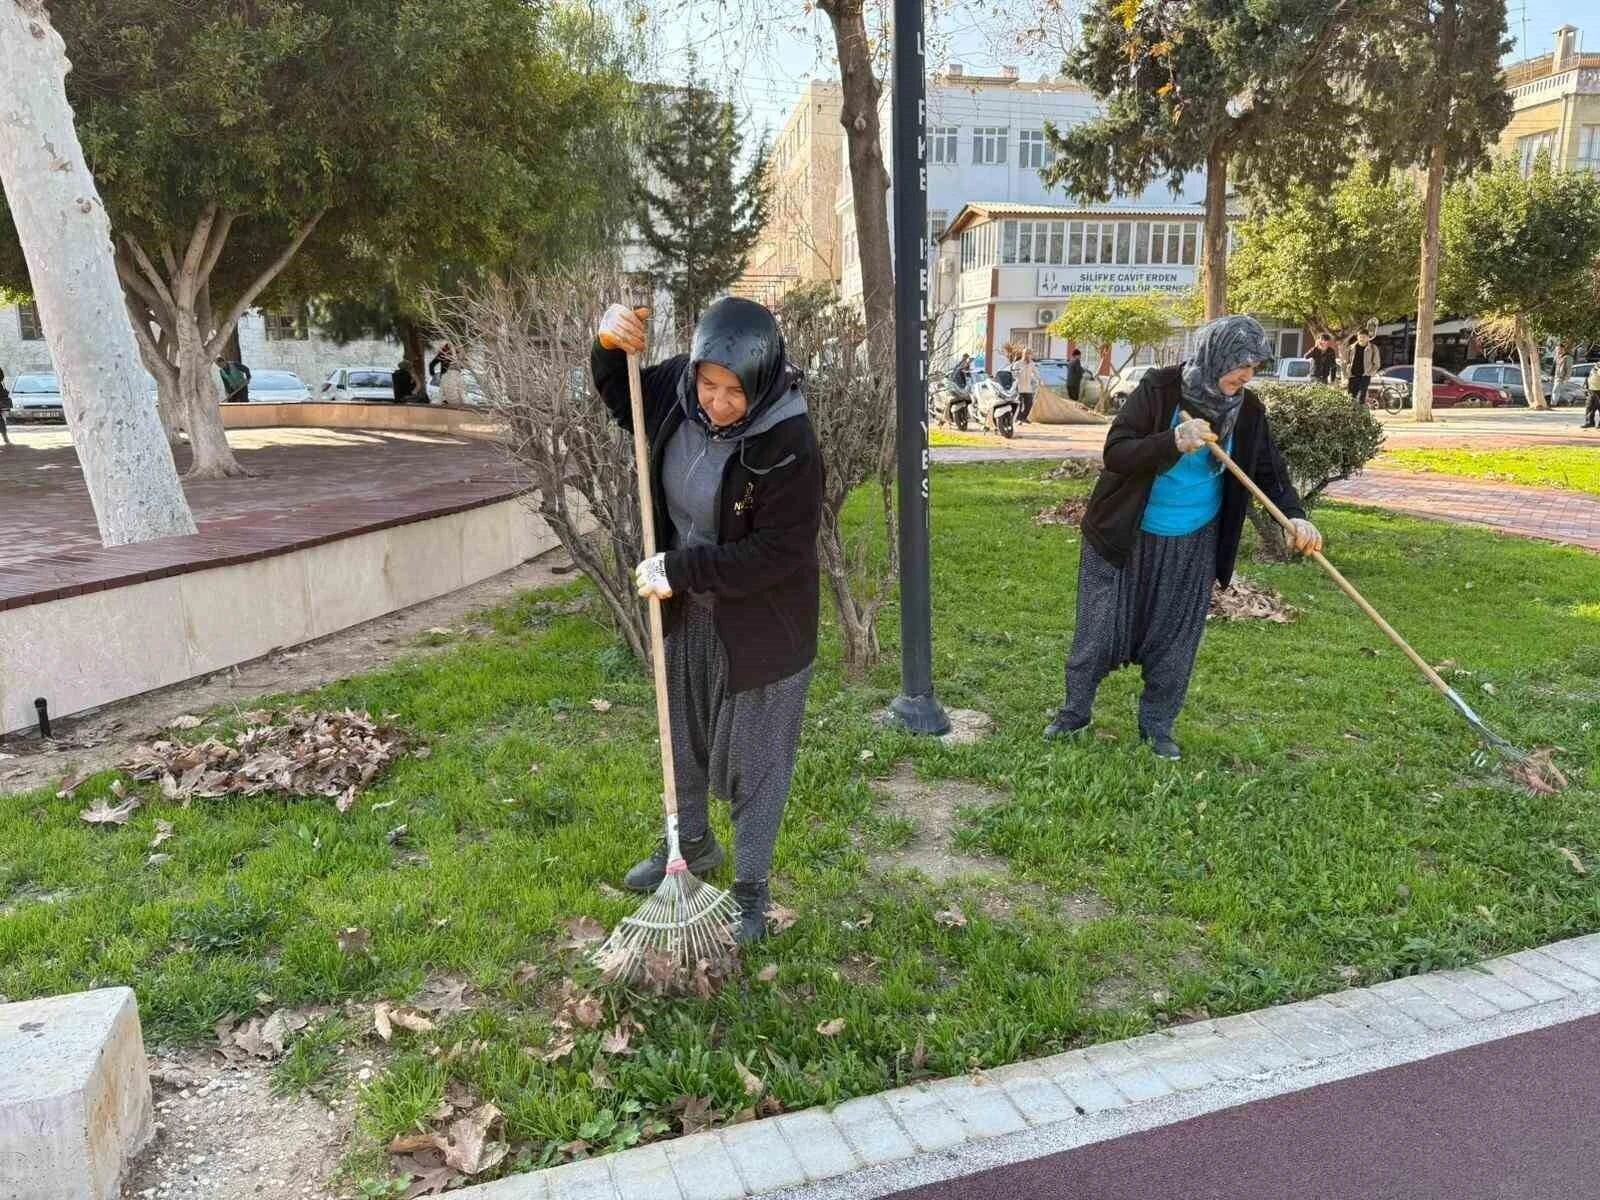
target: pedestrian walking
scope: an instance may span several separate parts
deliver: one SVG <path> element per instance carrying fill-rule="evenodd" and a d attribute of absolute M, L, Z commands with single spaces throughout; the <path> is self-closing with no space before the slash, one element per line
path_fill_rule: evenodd
<path fill-rule="evenodd" d="M 428 371 L 430 380 L 438 384 L 442 402 L 446 405 L 460 407 L 464 402 L 464 378 L 456 360 L 456 356 L 453 346 L 448 342 L 443 345 L 429 365 Z M 428 400 L 425 389 L 422 398 L 424 402 Z"/>
<path fill-rule="evenodd" d="M 1175 761 L 1182 756 L 1172 732 L 1185 700 L 1214 585 L 1231 581 L 1250 496 L 1205 447 L 1217 440 L 1295 524 L 1295 550 L 1321 550 L 1322 537 L 1307 517 L 1271 433 L 1263 404 L 1245 385 L 1271 351 L 1260 323 L 1247 316 L 1231 316 L 1210 323 L 1197 334 L 1190 361 L 1148 372 L 1114 418 L 1104 449 L 1104 466 L 1084 515 L 1075 633 L 1066 666 L 1066 702 L 1044 734 L 1050 740 L 1081 735 L 1090 727 L 1094 698 L 1104 677 L 1122 666 L 1139 663 L 1145 684 L 1139 706 L 1139 731 L 1158 756 Z"/>
<path fill-rule="evenodd" d="M 1031 348 L 1025 348 L 1015 368 L 1014 374 L 1020 403 L 1019 423 L 1028 423 L 1040 381 L 1040 373 L 1032 354 Z"/>
<path fill-rule="evenodd" d="M 1339 357 L 1337 348 L 1332 337 L 1327 334 L 1321 334 L 1310 355 L 1313 366 L 1313 376 L 1316 382 L 1328 385 L 1333 385 L 1338 366 Z"/>
<path fill-rule="evenodd" d="M 1347 373 L 1349 393 L 1358 404 L 1365 406 L 1367 390 L 1372 378 L 1381 368 L 1381 356 L 1377 346 L 1372 343 L 1370 333 L 1364 329 L 1357 333 L 1351 352 Z"/>
<path fill-rule="evenodd" d="M 9 449 L 11 445 L 7 428 L 6 414 L 12 410 L 12 402 L 9 391 L 4 385 L 5 371 L 0 368 L 0 443 Z"/>
<path fill-rule="evenodd" d="M 229 361 L 219 356 L 216 361 L 220 373 L 225 402 L 247 403 L 249 399 L 248 388 L 252 376 L 249 368 L 239 361 Z"/>
<path fill-rule="evenodd" d="M 1586 380 L 1586 395 L 1587 401 L 1583 425 L 1584 428 L 1600 428 L 1600 362 L 1592 365 Z"/>
<path fill-rule="evenodd" d="M 1069 398 L 1075 402 L 1080 402 L 1082 388 L 1085 372 L 1082 362 L 1082 354 L 1080 349 L 1075 348 L 1071 350 L 1066 376 L 1066 385 Z"/>
<path fill-rule="evenodd" d="M 636 566 L 638 591 L 664 600 L 667 684 L 682 852 L 692 873 L 701 876 L 721 865 L 725 854 L 707 823 L 708 793 L 713 790 L 732 804 L 736 900 L 741 911 L 734 934 L 741 943 L 764 937 L 770 867 L 794 769 L 817 644 L 820 594 L 816 539 L 821 517 L 823 465 L 797 371 L 789 362 L 776 320 L 766 308 L 745 298 L 727 297 L 708 308 L 696 328 L 690 350 L 642 372 L 658 545 L 669 548 Z M 616 304 L 606 310 L 592 354 L 592 375 L 606 406 L 623 429 L 632 427 L 626 356 L 644 350 L 644 325 L 633 311 Z M 665 840 L 625 875 L 625 887 L 652 893 L 664 879 L 668 849 Z"/>

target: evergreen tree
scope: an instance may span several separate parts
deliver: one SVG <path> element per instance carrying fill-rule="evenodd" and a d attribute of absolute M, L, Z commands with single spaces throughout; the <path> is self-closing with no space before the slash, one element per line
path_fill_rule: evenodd
<path fill-rule="evenodd" d="M 750 166 L 741 176 L 735 171 L 744 143 L 732 105 L 696 81 L 696 63 L 691 59 L 687 86 L 660 92 L 652 99 L 649 126 L 644 138 L 648 180 L 639 188 L 641 234 L 655 255 L 654 268 L 672 299 L 676 319 L 684 329 L 691 329 L 708 303 L 740 276 L 766 221 L 769 206 L 768 149 L 763 141 Z"/>

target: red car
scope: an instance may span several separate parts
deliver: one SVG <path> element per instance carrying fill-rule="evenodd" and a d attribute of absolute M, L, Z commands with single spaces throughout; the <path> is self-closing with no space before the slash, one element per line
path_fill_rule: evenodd
<path fill-rule="evenodd" d="M 1450 372 L 1434 367 L 1433 372 L 1433 402 L 1436 407 L 1445 408 L 1463 405 L 1500 407 L 1510 405 L 1512 399 L 1509 393 L 1502 389 L 1469 382 Z M 1409 385 L 1414 384 L 1414 368 L 1410 364 L 1384 368 L 1378 376 L 1402 380 Z"/>

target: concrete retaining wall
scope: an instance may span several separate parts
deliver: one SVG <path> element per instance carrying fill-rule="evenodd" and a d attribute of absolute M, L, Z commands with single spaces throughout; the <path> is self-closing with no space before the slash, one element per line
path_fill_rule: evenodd
<path fill-rule="evenodd" d="M 252 402 L 221 405 L 225 428 L 232 429 L 287 427 L 349 428 L 368 430 L 427 433 L 487 440 L 501 437 L 501 427 L 487 412 L 439 406 L 319 402 L 282 404 Z"/>
<path fill-rule="evenodd" d="M 6 636 L 0 639 L 0 733 L 35 725 L 34 697 L 49 697 L 52 714 L 65 716 L 252 660 L 272 650 L 309 641 L 462 588 L 506 570 L 557 545 L 556 535 L 519 500 L 510 499 L 458 513 L 425 519 L 232 566 L 213 568 L 21 607 L 6 612 Z"/>

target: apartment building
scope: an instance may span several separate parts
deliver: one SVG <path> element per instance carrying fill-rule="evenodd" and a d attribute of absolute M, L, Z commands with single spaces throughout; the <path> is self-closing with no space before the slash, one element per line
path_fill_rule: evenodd
<path fill-rule="evenodd" d="M 1580 30 L 1565 24 L 1555 31 L 1553 52 L 1510 65 L 1505 72 L 1505 82 L 1513 102 L 1513 114 L 1500 140 L 1499 151 L 1516 159 L 1526 176 L 1541 153 L 1547 153 L 1556 169 L 1600 171 L 1600 53 L 1582 53 Z"/>
<path fill-rule="evenodd" d="M 807 81 L 771 151 L 772 194 L 767 224 L 744 272 L 731 291 L 772 306 L 796 284 L 839 278 L 839 245 L 835 207 L 844 158 L 844 131 L 840 123 L 842 96 L 838 82 Z"/>

